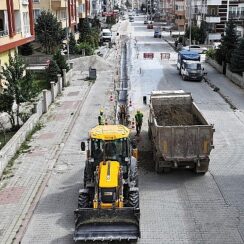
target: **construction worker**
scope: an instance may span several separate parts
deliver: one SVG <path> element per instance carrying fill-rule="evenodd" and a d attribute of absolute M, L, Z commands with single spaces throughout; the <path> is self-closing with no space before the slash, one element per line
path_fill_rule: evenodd
<path fill-rule="evenodd" d="M 141 127 L 143 122 L 143 114 L 138 110 L 135 116 L 136 126 L 136 133 L 137 131 L 136 135 L 139 135 L 141 131 Z"/>
<path fill-rule="evenodd" d="M 100 110 L 100 113 L 98 117 L 98 124 L 100 125 L 104 125 L 105 123 L 105 118 L 103 112 L 103 110 Z"/>

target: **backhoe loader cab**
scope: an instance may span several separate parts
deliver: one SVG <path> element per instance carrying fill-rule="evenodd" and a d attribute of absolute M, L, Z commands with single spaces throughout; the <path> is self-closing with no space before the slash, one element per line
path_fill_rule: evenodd
<path fill-rule="evenodd" d="M 129 129 L 121 125 L 102 125 L 94 127 L 90 132 L 87 147 L 82 142 L 81 147 L 83 151 L 87 148 L 87 158 L 84 173 L 84 188 L 79 191 L 78 208 L 75 212 L 75 227 L 74 240 L 136 240 L 140 237 L 139 218 L 140 213 L 139 206 L 139 197 L 137 173 L 137 148 L 132 148 L 129 137 Z"/>

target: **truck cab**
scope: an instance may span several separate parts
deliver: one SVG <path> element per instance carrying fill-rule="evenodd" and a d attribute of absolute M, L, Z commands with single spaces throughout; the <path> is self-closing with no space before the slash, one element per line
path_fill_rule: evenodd
<path fill-rule="evenodd" d="M 188 80 L 201 81 L 203 77 L 203 70 L 200 62 L 198 61 L 194 61 L 184 60 L 182 61 L 181 70 L 181 75 L 183 80 Z"/>
<path fill-rule="evenodd" d="M 111 42 L 112 38 L 112 33 L 110 29 L 103 29 L 101 33 L 100 41 L 103 43 L 104 42 Z"/>
<path fill-rule="evenodd" d="M 181 69 L 182 71 L 181 67 L 183 63 L 184 60 L 192 61 L 196 61 L 200 62 L 200 54 L 194 51 L 186 50 L 181 50 L 183 51 L 179 51 L 178 54 L 177 64 L 177 68 L 179 71 L 180 76 L 181 74 Z"/>

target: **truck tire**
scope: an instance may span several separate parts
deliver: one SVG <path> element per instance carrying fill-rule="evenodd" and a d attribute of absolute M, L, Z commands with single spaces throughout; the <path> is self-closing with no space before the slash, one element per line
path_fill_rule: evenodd
<path fill-rule="evenodd" d="M 86 184 L 88 179 L 88 175 L 87 168 L 86 166 L 84 170 L 84 175 L 83 182 L 84 188 L 86 188 Z"/>
<path fill-rule="evenodd" d="M 204 175 L 208 170 L 209 163 L 209 159 L 205 159 L 207 160 L 201 160 L 200 163 L 200 167 L 196 165 L 198 164 L 195 165 L 195 173 L 197 173 L 199 175 Z"/>
<path fill-rule="evenodd" d="M 137 191 L 131 191 L 130 193 L 129 191 L 128 198 L 128 206 L 131 207 L 135 208 L 139 208 L 139 192 Z"/>
<path fill-rule="evenodd" d="M 137 161 L 133 156 L 131 159 L 130 172 L 130 176 L 129 174 L 130 180 L 130 182 L 135 182 L 135 185 L 132 187 L 137 187 L 138 185 L 138 178 L 137 165 Z"/>
<path fill-rule="evenodd" d="M 79 193 L 78 204 L 78 208 L 88 208 L 89 206 L 89 195 L 85 193 L 81 193 L 80 195 Z"/>

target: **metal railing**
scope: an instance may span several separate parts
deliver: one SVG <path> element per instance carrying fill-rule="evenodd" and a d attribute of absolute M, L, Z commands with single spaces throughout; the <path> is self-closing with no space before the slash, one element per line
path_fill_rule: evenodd
<path fill-rule="evenodd" d="M 1 30 L 0 33 L 0 37 L 7 36 L 9 34 L 8 30 Z"/>

